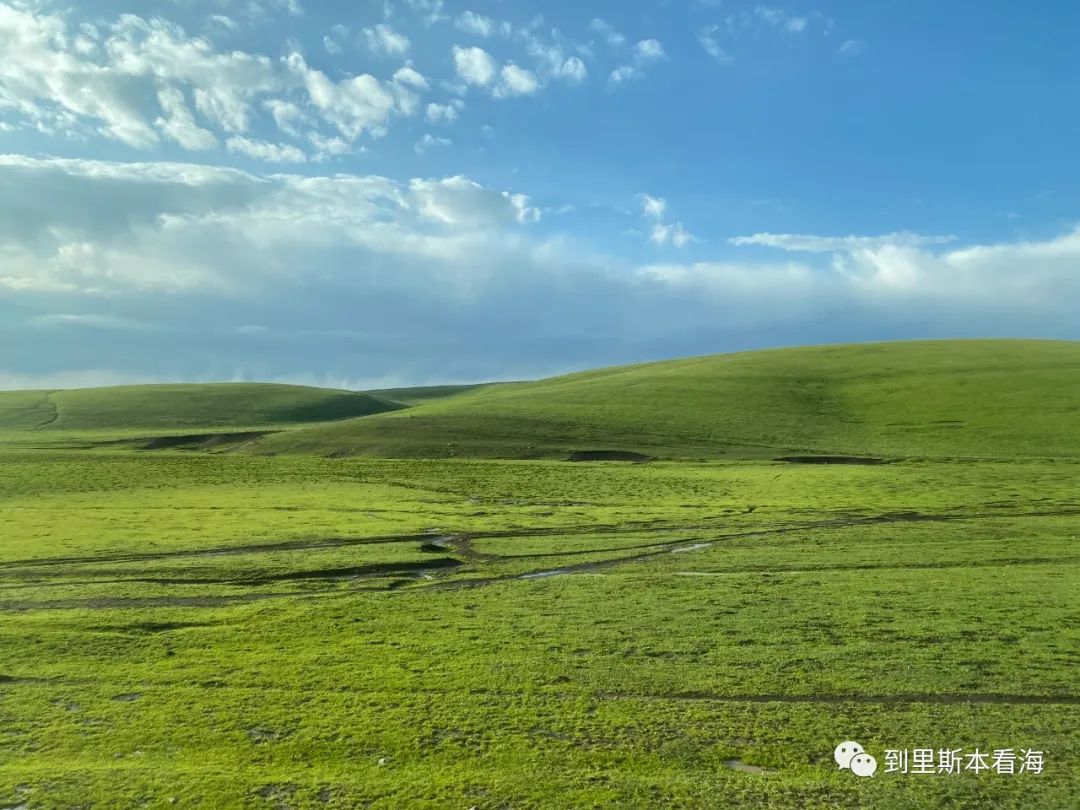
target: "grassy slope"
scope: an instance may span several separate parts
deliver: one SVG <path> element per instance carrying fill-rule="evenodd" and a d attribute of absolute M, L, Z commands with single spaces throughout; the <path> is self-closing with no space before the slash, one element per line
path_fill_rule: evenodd
<path fill-rule="evenodd" d="M 213 428 L 276 425 L 345 419 L 393 410 L 401 406 L 362 393 L 288 385 L 243 383 L 129 386 L 69 390 L 0 392 L 0 430 L 44 429 L 48 430 L 157 429 Z"/>
<path fill-rule="evenodd" d="M 490 387 L 492 383 L 480 383 L 482 384 L 428 386 L 382 389 L 365 392 L 380 399 L 396 402 L 412 406 L 449 398 L 482 388 Z"/>
<path fill-rule="evenodd" d="M 558 457 L 573 449 L 623 449 L 670 457 L 752 456 L 787 451 L 944 457 L 1075 457 L 1080 455 L 1080 343 L 994 340 L 917 342 L 798 348 L 713 356 L 592 371 L 533 383 L 483 389 L 405 411 L 269 437 L 259 445 L 259 452 L 340 453 L 409 457 L 476 456 L 511 457 Z"/>
<path fill-rule="evenodd" d="M 865 467 L 793 467 L 764 462 L 585 465 L 545 462 L 393 460 L 65 451 L 6 454 L 0 446 L 0 807 L 53 808 L 608 808 L 1073 808 L 1080 791 L 1080 704 L 1074 672 L 1080 645 L 1076 517 L 1080 462 L 917 462 Z M 885 773 L 884 750 L 917 747 L 1039 748 L 1048 754 L 1043 775 L 904 775 Z M 335 575 L 351 567 L 400 566 L 447 556 L 425 552 L 419 540 L 384 541 L 436 526 L 447 532 L 486 532 L 459 568 L 433 571 L 427 577 Z M 879 758 L 879 775 L 863 781 L 835 768 L 831 750 L 850 736 Z M 668 543 L 661 555 L 573 576 L 515 579 L 515 575 L 651 551 Z M 865 522 L 911 510 L 937 521 Z M 243 546 L 246 554 L 175 555 L 179 551 Z M 733 760 L 768 769 L 766 774 L 734 770 Z"/>

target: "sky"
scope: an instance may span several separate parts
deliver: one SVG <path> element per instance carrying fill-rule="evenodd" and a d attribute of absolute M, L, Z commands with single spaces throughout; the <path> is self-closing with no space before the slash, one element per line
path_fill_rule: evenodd
<path fill-rule="evenodd" d="M 1080 338 L 1080 51 L 1074 44 L 1080 8 L 1063 0 L 1031 4 L 961 0 L 738 2 L 734 0 L 324 0 L 0 0 L 0 388 L 50 388 L 166 381 L 262 380 L 356 388 L 535 378 L 598 366 L 778 346 L 919 338 L 982 337 Z"/>

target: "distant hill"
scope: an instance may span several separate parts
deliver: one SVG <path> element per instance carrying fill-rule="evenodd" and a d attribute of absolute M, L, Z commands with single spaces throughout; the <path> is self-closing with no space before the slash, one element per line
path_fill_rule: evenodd
<path fill-rule="evenodd" d="M 174 430 L 181 429 L 277 426 L 339 420 L 396 410 L 405 407 L 364 393 L 288 385 L 249 383 L 217 383 L 209 384 L 146 385 L 47 391 L 0 392 L 0 430 L 77 430 L 134 429 Z"/>
<path fill-rule="evenodd" d="M 601 451 L 684 458 L 759 457 L 786 454 L 838 454 L 913 457 L 1080 457 L 1080 343 L 1014 340 L 964 340 L 810 347 L 711 356 L 597 370 L 529 383 L 481 388 L 407 410 L 270 436 L 255 445 L 254 452 L 379 455 L 393 457 L 497 457 L 604 458 L 589 453 Z"/>
<path fill-rule="evenodd" d="M 452 397 L 492 385 L 491 383 L 483 383 L 467 385 L 450 385 L 379 389 L 365 392 L 378 398 L 412 406 Z"/>

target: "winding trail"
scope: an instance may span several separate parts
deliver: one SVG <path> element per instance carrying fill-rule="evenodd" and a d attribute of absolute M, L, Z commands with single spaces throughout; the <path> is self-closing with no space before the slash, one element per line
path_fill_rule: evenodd
<path fill-rule="evenodd" d="M 351 546 L 434 542 L 451 537 L 459 548 L 480 539 L 505 539 L 531 537 L 551 537 L 596 534 L 666 534 L 691 531 L 712 531 L 721 528 L 717 522 L 657 525 L 652 522 L 644 523 L 578 525 L 557 527 L 529 527 L 501 530 L 449 533 L 431 532 L 415 534 L 328 538 L 317 540 L 295 540 L 136 554 L 109 554 L 0 561 L 0 577 L 6 569 L 141 562 L 175 559 L 249 555 L 271 552 L 331 549 Z M 854 526 L 917 522 L 944 522 L 1003 519 L 1007 520 L 1059 516 L 1080 516 L 1080 508 L 1018 513 L 984 512 L 930 514 L 911 511 L 890 512 L 871 516 L 849 516 L 816 521 L 788 523 L 775 527 L 719 535 L 706 539 L 714 541 Z M 610 549 L 593 549 L 581 553 L 600 553 L 689 542 L 687 538 Z M 568 556 L 575 552 L 529 555 L 479 555 L 477 559 L 526 559 L 533 556 Z"/>
<path fill-rule="evenodd" d="M 674 554 L 688 556 L 727 540 L 868 525 L 1026 518 L 1080 514 L 1080 510 L 1055 510 L 1007 514 L 995 513 L 929 514 L 905 511 L 803 522 L 702 537 L 685 537 L 687 531 L 718 528 L 716 523 L 654 526 L 636 524 L 613 527 L 582 526 L 525 528 L 455 534 L 426 534 L 282 542 L 230 548 L 129 555 L 108 555 L 11 561 L 0 565 L 0 592 L 78 586 L 141 584 L 169 587 L 212 586 L 247 588 L 289 582 L 317 581 L 329 584 L 343 581 L 390 580 L 373 587 L 263 593 L 161 595 L 1 601 L 0 611 L 172 607 L 212 607 L 267 599 L 345 596 L 358 591 L 397 592 L 427 590 L 458 590 L 523 580 L 536 580 L 599 571 Z M 417 544 L 422 552 L 443 555 L 424 560 L 266 573 L 260 576 L 125 576 L 128 572 L 115 569 L 86 570 L 83 566 L 107 563 L 162 562 L 174 559 L 401 543 Z M 1080 562 L 1080 556 L 988 560 L 916 562 L 870 562 L 798 567 L 742 565 L 708 571 L 667 572 L 673 576 L 727 576 L 758 573 L 785 574 L 850 571 L 982 568 Z M 681 534 L 676 540 L 659 538 L 642 543 L 571 551 L 513 555 L 477 551 L 472 544 L 477 539 L 607 534 Z M 499 573 L 499 565 L 555 557 L 563 559 L 604 554 L 625 554 L 618 557 L 510 573 Z M 471 563 L 480 569 L 476 576 L 448 579 L 446 575 Z M 66 577 L 67 571 L 59 571 L 54 581 L 40 582 L 49 568 L 70 567 L 79 580 Z M 487 567 L 495 569 L 483 576 Z"/>

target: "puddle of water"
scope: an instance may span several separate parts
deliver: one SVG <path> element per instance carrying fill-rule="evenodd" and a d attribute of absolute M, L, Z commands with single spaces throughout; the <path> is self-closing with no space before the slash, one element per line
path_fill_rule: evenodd
<path fill-rule="evenodd" d="M 762 767 L 751 765 L 737 759 L 733 759 L 724 761 L 725 766 L 734 770 L 747 773 L 762 774 L 773 773 Z"/>
<path fill-rule="evenodd" d="M 690 576 L 703 577 L 722 576 L 725 575 L 721 573 L 709 572 L 676 572 L 676 576 Z"/>
<path fill-rule="evenodd" d="M 682 547 L 674 548 L 669 552 L 673 554 L 699 550 L 711 547 L 714 544 L 710 542 L 704 542 Z"/>
<path fill-rule="evenodd" d="M 554 570 L 544 571 L 521 575 L 518 579 L 527 580 L 551 577 L 570 574 L 572 572 L 562 569 L 556 569 Z"/>

